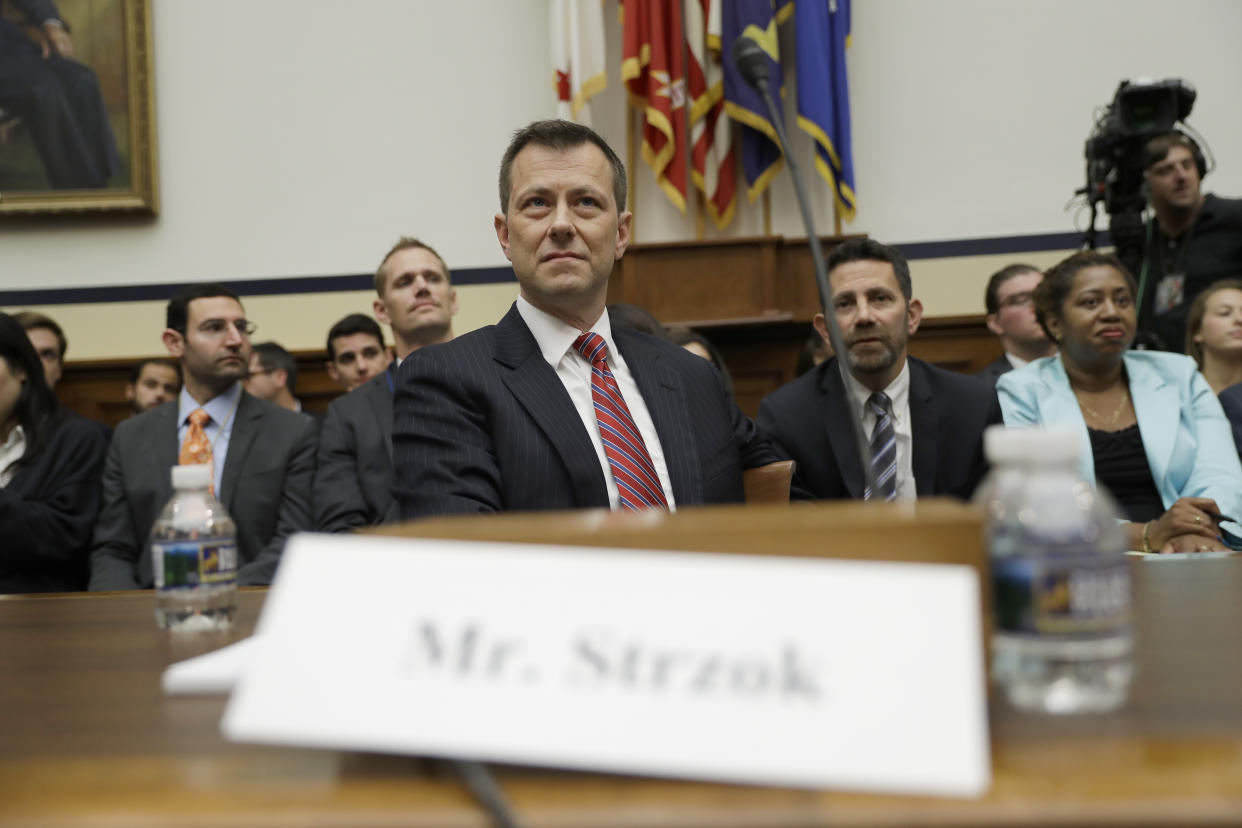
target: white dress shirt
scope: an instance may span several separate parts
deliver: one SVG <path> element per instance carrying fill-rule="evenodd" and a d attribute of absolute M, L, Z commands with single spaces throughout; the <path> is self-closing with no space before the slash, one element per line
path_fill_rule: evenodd
<path fill-rule="evenodd" d="M 27 444 L 24 431 L 21 425 L 15 425 L 6 440 L 0 446 L 0 488 L 5 488 L 16 474 L 17 468 L 11 468 L 12 464 L 19 460 L 24 456 Z"/>
<path fill-rule="evenodd" d="M 238 381 L 225 392 L 213 398 L 203 405 L 195 401 L 184 386 L 179 395 L 177 446 L 178 455 L 189 428 L 188 417 L 198 408 L 204 409 L 210 418 L 203 430 L 212 447 L 214 492 L 217 498 L 223 500 L 222 483 L 222 474 L 242 389 L 242 382 Z"/>
<path fill-rule="evenodd" d="M 916 500 L 917 490 L 912 468 L 912 433 L 909 403 L 909 369 L 907 361 L 898 376 L 883 391 L 891 401 L 893 425 L 896 439 L 897 467 L 896 500 Z M 869 438 L 878 418 L 866 403 L 873 392 L 851 375 L 847 375 L 849 397 L 856 410 L 861 411 L 863 428 Z"/>
<path fill-rule="evenodd" d="M 1016 370 L 1022 368 L 1029 364 L 1030 361 L 1017 356 L 1009 352 L 1005 352 L 1005 357 L 1015 371 Z"/>
<path fill-rule="evenodd" d="M 554 370 L 571 398 L 595 449 L 607 486 L 610 504 L 615 511 L 619 505 L 619 493 L 599 433 L 592 395 L 592 369 L 590 363 L 573 347 L 573 343 L 583 332 L 535 307 L 520 295 L 516 303 L 518 312 L 534 337 L 545 360 Z M 670 511 L 676 509 L 670 479 L 660 441 L 647 407 L 627 365 L 612 337 L 609 316 L 606 309 L 590 330 L 604 339 L 608 349 L 607 362 L 648 451 L 667 500 Z"/>

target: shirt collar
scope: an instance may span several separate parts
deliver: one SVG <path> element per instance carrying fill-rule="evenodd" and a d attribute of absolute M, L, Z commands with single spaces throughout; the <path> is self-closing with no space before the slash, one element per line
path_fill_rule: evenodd
<path fill-rule="evenodd" d="M 533 305 L 520 294 L 516 302 L 517 310 L 534 337 L 545 361 L 555 369 L 568 350 L 572 348 L 574 342 L 583 332 Z M 605 340 L 610 358 L 617 352 L 611 333 L 610 320 L 606 307 L 599 319 L 589 329 L 599 335 Z"/>
<path fill-rule="evenodd" d="M 233 410 L 242 391 L 242 384 L 240 380 L 234 383 L 229 389 L 213 398 L 205 404 L 201 405 L 192 398 L 183 384 L 179 397 L 178 427 L 185 424 L 189 416 L 194 410 L 201 408 L 205 410 L 216 425 L 222 425 Z"/>
<path fill-rule="evenodd" d="M 894 419 L 900 423 L 904 417 L 903 412 L 908 411 L 908 399 L 910 382 L 909 375 L 909 363 L 906 359 L 898 376 L 882 391 L 889 397 Z M 852 374 L 847 374 L 847 384 L 850 397 L 853 401 L 856 408 L 865 411 L 867 401 L 874 392 L 856 379 Z"/>
<path fill-rule="evenodd" d="M 19 424 L 14 426 L 6 440 L 0 446 L 0 453 L 6 452 L 20 444 L 24 445 L 25 441 L 24 431 L 22 426 Z"/>
<path fill-rule="evenodd" d="M 1021 358 L 1010 352 L 1005 352 L 1005 356 L 1014 370 L 1027 366 L 1030 361 Z"/>

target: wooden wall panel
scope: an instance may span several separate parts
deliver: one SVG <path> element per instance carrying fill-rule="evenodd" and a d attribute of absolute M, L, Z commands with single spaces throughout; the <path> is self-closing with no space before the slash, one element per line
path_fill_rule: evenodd
<path fill-rule="evenodd" d="M 821 307 L 806 239 L 766 237 L 637 245 L 628 252 L 610 279 L 608 301 L 632 303 L 648 310 L 667 325 L 690 325 L 708 337 L 724 356 L 731 373 L 739 406 L 753 417 L 763 397 L 794 378 L 796 359 L 811 329 L 811 320 Z M 996 340 L 987 330 L 982 316 L 926 318 L 910 345 L 910 353 L 943 368 L 974 373 L 1001 353 Z M 130 362 L 101 361 L 68 363 L 57 393 L 66 405 L 87 416 L 113 426 L 130 413 L 123 394 Z M 297 395 L 308 411 L 323 412 L 340 391 L 326 372 L 323 352 L 296 352 L 299 371 Z M 849 236 L 821 238 L 826 253 Z"/>

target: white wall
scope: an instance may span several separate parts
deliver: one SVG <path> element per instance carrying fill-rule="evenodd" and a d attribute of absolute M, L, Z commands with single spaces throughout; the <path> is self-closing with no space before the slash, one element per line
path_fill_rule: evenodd
<path fill-rule="evenodd" d="M 153 0 L 162 210 L 156 220 L 0 221 L 0 288 L 63 287 L 369 272 L 396 235 L 414 232 L 436 245 L 455 269 L 504 264 L 492 232 L 497 162 L 512 129 L 554 112 L 548 61 L 546 0 L 362 0 L 333 4 L 286 0 Z M 1221 162 L 1207 189 L 1242 195 L 1242 113 L 1235 88 L 1242 75 L 1242 3 L 1225 0 L 1184 0 L 1175 6 L 1156 0 L 855 0 L 854 44 L 850 58 L 859 214 L 851 229 L 899 243 L 1071 230 L 1075 225 L 1063 206 L 1082 179 L 1082 150 L 1095 107 L 1109 101 L 1120 78 L 1183 76 L 1200 91 L 1191 121 L 1209 140 Z M 640 242 L 694 237 L 694 218 L 677 215 L 641 164 L 636 209 Z M 624 131 L 616 2 L 608 0 L 610 88 L 596 104 L 596 126 L 623 152 Z M 786 175 L 773 189 L 773 231 L 802 236 Z M 729 231 L 735 236 L 761 233 L 759 211 L 747 208 Z M 820 230 L 831 230 L 827 188 L 816 186 Z M 795 130 L 804 159 L 810 140 Z"/>

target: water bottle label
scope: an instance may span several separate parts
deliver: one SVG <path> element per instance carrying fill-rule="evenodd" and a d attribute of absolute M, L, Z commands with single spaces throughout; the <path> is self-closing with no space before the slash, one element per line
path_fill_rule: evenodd
<path fill-rule="evenodd" d="M 1077 635 L 1096 635 L 1124 628 L 1129 624 L 1130 600 L 1130 576 L 1126 561 L 1109 558 L 1091 560 L 1026 557 L 1017 556 L 993 560 L 997 628 L 1004 632 L 1070 636 Z"/>
<path fill-rule="evenodd" d="M 156 588 L 185 588 L 235 581 L 237 565 L 237 550 L 234 540 L 217 538 L 167 543 L 156 543 L 151 546 Z"/>

